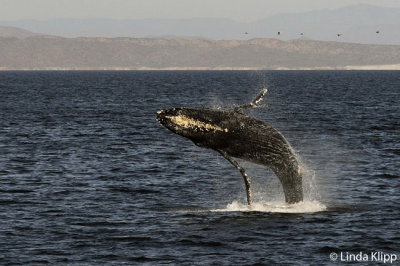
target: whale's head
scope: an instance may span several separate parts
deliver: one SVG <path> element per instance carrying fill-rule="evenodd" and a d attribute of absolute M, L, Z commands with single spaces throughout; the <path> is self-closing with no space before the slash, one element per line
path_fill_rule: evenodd
<path fill-rule="evenodd" d="M 157 112 L 157 119 L 160 123 L 173 132 L 187 138 L 191 139 L 197 146 L 214 147 L 218 144 L 221 144 L 226 137 L 230 130 L 229 127 L 229 115 L 223 111 L 211 109 L 200 109 L 178 108 L 171 108 L 173 109 L 162 110 Z"/>

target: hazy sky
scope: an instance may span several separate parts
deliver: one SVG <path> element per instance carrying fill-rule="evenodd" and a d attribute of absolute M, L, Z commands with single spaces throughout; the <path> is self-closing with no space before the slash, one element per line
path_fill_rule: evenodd
<path fill-rule="evenodd" d="M 189 18 L 208 17 L 229 18 L 241 21 L 252 21 L 264 18 L 277 13 L 290 13 L 301 12 L 319 9 L 330 9 L 363 3 L 380 6 L 400 8 L 400 0 L 0 0 L 0 20 L 34 19 L 65 18 L 112 18 L 117 19 L 160 18 Z"/>

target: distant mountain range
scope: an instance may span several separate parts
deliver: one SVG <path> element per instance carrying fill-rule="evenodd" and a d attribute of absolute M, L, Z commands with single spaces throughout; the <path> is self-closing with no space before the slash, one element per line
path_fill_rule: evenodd
<path fill-rule="evenodd" d="M 0 37 L 9 37 L 24 38 L 33 36 L 40 35 L 40 34 L 35 33 L 22 29 L 14 27 L 10 27 L 0 26 Z"/>
<path fill-rule="evenodd" d="M 273 39 L 225 40 L 186 39 L 178 38 L 69 38 L 41 35 L 21 38 L 15 37 L 0 37 L 0 70 L 97 70 L 101 69 L 110 70 L 124 69 L 128 70 L 165 69 L 299 69 L 400 69 L 400 45 L 374 45 L 334 42 L 327 42 L 299 39 L 288 41 Z"/>
<path fill-rule="evenodd" d="M 138 38 L 149 37 L 159 37 L 172 36 L 210 39 L 215 40 L 238 40 L 260 38 L 276 38 L 283 40 L 302 38 L 317 40 L 378 44 L 400 44 L 400 9 L 389 8 L 366 5 L 356 5 L 332 10 L 322 10 L 293 14 L 281 14 L 272 16 L 265 19 L 249 23 L 243 23 L 229 19 L 209 18 L 185 19 L 140 19 L 126 20 L 104 19 L 56 19 L 40 21 L 34 20 L 0 21 L 0 25 L 18 27 L 34 32 L 65 37 L 76 37 L 80 36 L 91 37 L 134 37 Z"/>

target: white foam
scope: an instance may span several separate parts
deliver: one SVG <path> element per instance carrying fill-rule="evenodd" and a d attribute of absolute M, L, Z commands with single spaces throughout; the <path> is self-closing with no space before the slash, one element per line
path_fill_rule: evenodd
<path fill-rule="evenodd" d="M 228 204 L 225 208 L 221 209 L 214 209 L 210 211 L 217 212 L 248 212 L 255 211 L 259 212 L 282 213 L 311 213 L 324 211 L 327 209 L 325 205 L 317 201 L 305 201 L 294 204 L 287 204 L 283 202 L 254 202 L 251 206 L 235 201 L 231 202 L 233 203 Z"/>

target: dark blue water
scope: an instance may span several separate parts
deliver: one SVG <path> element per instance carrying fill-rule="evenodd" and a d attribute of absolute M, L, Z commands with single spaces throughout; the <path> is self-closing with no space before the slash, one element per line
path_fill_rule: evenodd
<path fill-rule="evenodd" d="M 168 264 L 241 265 L 286 263 L 319 265 L 344 262 L 330 260 L 330 253 L 382 252 L 400 257 L 400 71 L 359 71 L 207 72 L 174 72 L 0 72 L 0 264 L 140 264 Z M 156 110 L 181 106 L 192 107 L 209 106 L 227 108 L 248 102 L 264 87 L 270 88 L 261 107 L 250 110 L 249 114 L 265 121 L 280 130 L 298 153 L 307 172 L 305 185 L 306 204 L 290 208 L 284 204 L 280 183 L 268 169 L 245 162 L 241 162 L 252 178 L 255 203 L 254 209 L 247 209 L 244 185 L 240 173 L 214 151 L 199 148 L 189 141 L 166 130 L 155 120 Z"/>

